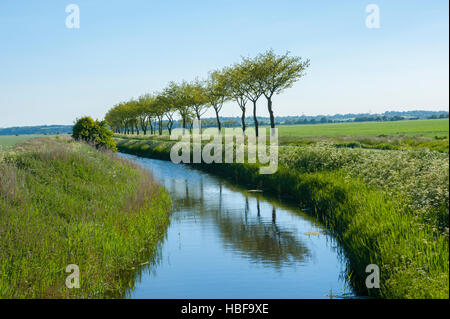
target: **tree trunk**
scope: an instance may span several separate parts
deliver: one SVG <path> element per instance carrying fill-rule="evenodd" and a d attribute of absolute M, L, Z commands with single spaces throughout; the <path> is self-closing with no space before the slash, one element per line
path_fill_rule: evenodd
<path fill-rule="evenodd" d="M 186 119 L 184 115 L 182 120 L 183 134 L 182 132 L 183 136 L 185 134 L 186 126 Z"/>
<path fill-rule="evenodd" d="M 202 133 L 202 128 L 200 116 L 201 115 L 197 114 L 198 126 L 200 136 Z"/>
<path fill-rule="evenodd" d="M 273 112 L 272 107 L 272 102 L 271 98 L 267 98 L 268 102 L 268 109 L 270 117 L 271 127 L 271 135 L 274 135 L 275 130 L 275 124 Z"/>
<path fill-rule="evenodd" d="M 253 115 L 254 119 L 255 131 L 256 137 L 258 137 L 258 122 L 256 114 L 256 101 L 257 100 L 253 101 Z"/>
<path fill-rule="evenodd" d="M 245 109 L 242 109 L 241 123 L 242 125 L 243 134 L 245 135 L 245 128 L 246 130 L 245 121 Z"/>
<path fill-rule="evenodd" d="M 219 116 L 219 112 L 218 109 L 215 108 L 216 116 L 216 118 L 218 126 L 218 131 L 220 135 L 221 132 L 221 124 Z"/>

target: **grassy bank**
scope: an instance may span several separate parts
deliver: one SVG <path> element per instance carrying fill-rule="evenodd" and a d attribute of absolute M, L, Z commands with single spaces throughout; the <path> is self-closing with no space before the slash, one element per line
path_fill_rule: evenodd
<path fill-rule="evenodd" d="M 111 153 L 97 151 L 88 145 L 76 142 L 68 138 L 37 138 L 26 141 L 12 149 L 0 153 L 0 298 L 87 298 L 122 297 L 128 287 L 132 287 L 135 270 L 152 256 L 169 223 L 168 213 L 171 203 L 167 193 L 154 181 L 149 173 Z M 65 285 L 68 264 L 77 264 L 80 270 L 80 288 L 67 289 Z"/>
<path fill-rule="evenodd" d="M 402 151 L 389 151 L 343 148 L 328 144 L 318 144 L 300 147 L 279 147 L 279 169 L 274 175 L 260 175 L 257 164 L 217 164 L 201 165 L 202 169 L 231 179 L 236 182 L 283 196 L 310 211 L 332 230 L 342 245 L 350 262 L 351 275 L 356 287 L 364 293 L 381 298 L 449 298 L 448 255 L 448 154 L 426 150 Z M 118 139 L 118 147 L 120 151 L 146 157 L 168 159 L 173 142 L 155 139 Z M 381 271 L 381 289 L 365 289 L 366 268 L 367 264 L 377 264 Z"/>

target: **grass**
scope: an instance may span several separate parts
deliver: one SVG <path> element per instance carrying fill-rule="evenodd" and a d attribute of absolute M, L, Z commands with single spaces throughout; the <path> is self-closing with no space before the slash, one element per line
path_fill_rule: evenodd
<path fill-rule="evenodd" d="M 30 134 L 32 135 L 0 135 L 0 150 L 3 149 L 11 148 L 12 147 L 18 143 L 25 141 L 29 139 L 38 137 L 42 137 L 45 135 L 33 134 L 35 135 Z"/>
<path fill-rule="evenodd" d="M 111 153 L 99 151 L 87 145 L 65 138 L 31 138 L 13 148 L 0 153 L 0 298 L 90 298 L 123 297 L 127 288 L 133 287 L 135 270 L 152 256 L 169 223 L 168 212 L 171 202 L 166 191 L 154 181 L 149 173 Z M 64 271 L 69 263 L 80 266 L 80 289 L 66 289 L 65 281 L 68 274 Z"/>
<path fill-rule="evenodd" d="M 349 148 L 358 148 L 392 150 L 411 150 L 426 149 L 448 153 L 449 149 L 449 119 L 437 119 L 435 120 L 410 120 L 391 122 L 361 122 L 326 124 L 283 126 L 278 126 L 279 145 L 286 146 L 302 146 L 311 145 L 319 143 L 329 143 L 338 147 Z M 154 135 L 152 136 L 140 134 L 129 135 L 117 134 L 119 138 L 144 139 L 156 139 L 169 140 L 166 130 L 163 136 Z M 268 135 L 268 127 L 265 127 Z"/>
<path fill-rule="evenodd" d="M 448 213 L 449 209 L 448 188 L 449 165 L 448 154 L 425 149 L 415 150 L 379 150 L 344 148 L 331 143 L 317 143 L 303 146 L 283 146 L 279 148 L 279 169 L 274 175 L 259 175 L 258 164 L 199 164 L 200 168 L 230 179 L 235 182 L 282 196 L 311 212 L 334 232 L 344 249 L 349 261 L 355 287 L 363 293 L 382 298 L 449 298 L 449 286 Z M 169 159 L 170 149 L 174 142 L 160 139 L 117 139 L 120 151 L 147 157 Z M 381 270 L 381 289 L 365 289 L 364 281 L 366 276 L 365 269 L 368 264 L 377 264 Z"/>
<path fill-rule="evenodd" d="M 449 136 L 449 119 L 437 119 L 435 120 L 410 120 L 386 122 L 357 122 L 345 123 L 325 124 L 303 125 L 279 126 L 279 136 L 286 137 L 292 136 L 297 137 L 323 137 L 352 136 L 366 136 L 374 137 L 382 135 L 389 136 L 429 137 L 433 138 L 436 136 Z"/>

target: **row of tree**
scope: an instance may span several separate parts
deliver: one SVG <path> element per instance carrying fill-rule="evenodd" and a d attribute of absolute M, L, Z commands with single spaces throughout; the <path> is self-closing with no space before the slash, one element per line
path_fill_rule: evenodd
<path fill-rule="evenodd" d="M 201 118 L 208 109 L 214 109 L 216 116 L 217 126 L 220 132 L 222 126 L 220 116 L 224 103 L 228 101 L 236 101 L 241 111 L 241 125 L 245 135 L 246 126 L 245 119 L 248 104 L 252 104 L 255 131 L 258 136 L 257 102 L 263 95 L 266 99 L 271 128 L 275 128 L 275 123 L 272 100 L 275 95 L 290 87 L 305 74 L 304 72 L 310 64 L 309 60 L 304 60 L 300 57 L 290 56 L 288 52 L 282 55 L 276 55 L 272 49 L 251 58 L 242 58 L 241 62 L 210 72 L 206 80 L 183 81 L 179 83 L 171 82 L 162 91 L 152 94 L 146 94 L 139 97 L 116 105 L 107 112 L 105 119 L 115 132 L 130 134 L 142 132 L 146 135 L 149 127 L 151 134 L 162 133 L 164 120 L 170 135 L 176 115 L 180 115 L 184 134 L 184 132 L 189 125 L 192 130 L 192 124 L 195 117 L 201 124 Z"/>

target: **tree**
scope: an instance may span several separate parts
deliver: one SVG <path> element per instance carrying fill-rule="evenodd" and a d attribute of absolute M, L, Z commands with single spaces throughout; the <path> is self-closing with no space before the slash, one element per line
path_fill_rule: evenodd
<path fill-rule="evenodd" d="M 263 89 L 263 93 L 267 100 L 267 104 L 270 117 L 271 128 L 274 129 L 275 125 L 272 103 L 272 98 L 274 94 L 279 94 L 285 89 L 290 87 L 298 80 L 305 75 L 304 70 L 310 66 L 310 59 L 303 61 L 301 57 L 290 57 L 288 52 L 283 55 L 276 55 L 273 50 L 269 50 L 264 53 L 258 55 L 255 59 L 256 63 L 261 66 L 260 83 Z"/>
<path fill-rule="evenodd" d="M 242 78 L 241 81 L 241 86 L 244 93 L 248 100 L 253 103 L 253 116 L 256 136 L 260 135 L 259 134 L 258 129 L 258 121 L 256 113 L 257 100 L 264 94 L 264 87 L 263 83 L 265 71 L 264 66 L 256 59 L 247 58 L 243 58 L 243 61 L 237 67 L 241 69 Z"/>
<path fill-rule="evenodd" d="M 229 95 L 228 89 L 226 85 L 226 75 L 217 70 L 210 73 L 207 83 L 205 88 L 208 102 L 210 106 L 214 109 L 216 115 L 216 119 L 219 133 L 220 135 L 221 129 L 221 124 L 219 114 L 222 108 L 224 103 L 229 99 Z"/>
<path fill-rule="evenodd" d="M 223 72 L 224 76 L 224 84 L 228 93 L 228 97 L 235 100 L 238 104 L 242 112 L 241 118 L 241 122 L 243 133 L 244 135 L 246 127 L 245 122 L 246 103 L 248 102 L 248 98 L 246 97 L 246 93 L 243 86 L 243 81 L 244 75 L 241 68 L 236 65 L 235 66 L 224 68 Z"/>
<path fill-rule="evenodd" d="M 182 122 L 183 134 L 185 134 L 186 126 L 188 118 L 191 116 L 192 111 L 190 106 L 189 95 L 189 87 L 188 82 L 184 81 L 180 84 L 173 82 L 170 82 L 165 90 L 165 92 L 171 96 L 173 104 L 173 106 L 178 112 L 182 118 Z"/>
<path fill-rule="evenodd" d="M 164 105 L 160 99 L 155 99 L 153 105 L 154 110 L 156 117 L 158 121 L 158 131 L 159 135 L 162 135 L 163 125 L 162 127 L 163 119 L 163 118 L 165 114 L 165 109 Z"/>
<path fill-rule="evenodd" d="M 123 115 L 125 119 L 125 124 L 127 132 L 130 133 L 128 128 L 131 128 L 131 133 L 132 135 L 136 131 L 139 136 L 138 120 L 139 112 L 140 112 L 138 102 L 138 101 L 133 99 L 129 101 L 124 103 L 123 108 Z"/>
<path fill-rule="evenodd" d="M 146 135 L 148 126 L 151 121 L 153 114 L 152 104 L 155 98 L 151 95 L 150 94 L 146 94 L 141 96 L 138 98 L 138 112 L 137 112 L 139 123 L 144 135 Z M 151 132 L 153 135 L 153 130 Z"/>
<path fill-rule="evenodd" d="M 166 108 L 165 113 L 167 120 L 167 127 L 169 135 L 171 135 L 174 122 L 174 117 L 176 110 L 173 106 L 169 105 L 167 105 Z"/>
<path fill-rule="evenodd" d="M 117 133 L 121 133 L 122 125 L 122 120 L 119 113 L 119 105 L 115 105 L 112 109 L 109 110 L 105 116 L 105 120 L 109 123 L 112 129 L 113 130 Z"/>
<path fill-rule="evenodd" d="M 171 89 L 172 88 L 168 87 L 163 90 L 163 92 L 158 94 L 157 97 L 167 119 L 167 127 L 169 135 L 171 135 L 172 129 L 174 122 L 175 113 L 177 112 L 176 103 L 177 105 L 177 100 L 176 91 L 171 90 Z"/>
<path fill-rule="evenodd" d="M 129 120 L 129 116 L 127 108 L 126 103 L 122 102 L 117 104 L 114 107 L 109 110 L 105 116 L 105 121 L 109 122 L 108 123 L 115 132 L 127 134 L 127 124 Z"/>
<path fill-rule="evenodd" d="M 199 134 L 201 134 L 201 117 L 207 110 L 209 106 L 208 103 L 208 98 L 205 87 L 204 82 L 200 81 L 197 78 L 194 82 L 188 83 L 185 87 L 185 91 L 187 99 L 187 103 L 192 109 L 198 121 L 199 125 Z"/>
<path fill-rule="evenodd" d="M 113 138 L 112 139 L 113 134 L 108 128 L 108 123 L 105 121 L 100 121 L 94 120 L 90 117 L 86 116 L 76 120 L 76 122 L 73 127 L 72 137 L 77 140 L 82 140 L 91 143 L 98 148 L 105 148 L 109 149 L 113 151 L 117 151 L 117 147 L 115 142 Z"/>
<path fill-rule="evenodd" d="M 175 113 L 180 113 L 184 135 L 187 126 L 195 116 L 199 122 L 199 131 L 201 132 L 201 118 L 210 106 L 215 110 L 217 125 L 220 133 L 222 126 L 219 114 L 226 100 L 236 100 L 242 112 L 241 123 L 243 132 L 245 136 L 246 125 L 245 121 L 246 105 L 249 100 L 253 103 L 253 117 L 256 135 L 259 135 L 259 125 L 257 115 L 257 102 L 262 95 L 266 96 L 272 131 L 275 127 L 272 102 L 273 96 L 292 86 L 297 80 L 304 76 L 304 72 L 309 66 L 309 60 L 303 61 L 301 57 L 291 57 L 288 52 L 283 55 L 276 55 L 272 49 L 258 55 L 254 58 L 243 58 L 240 63 L 210 73 L 206 81 L 195 80 L 191 82 L 182 81 L 181 83 L 169 82 L 168 86 L 158 95 L 144 95 L 135 100 L 120 103 L 109 110 L 105 117 L 111 124 L 111 128 L 118 132 L 122 131 L 126 134 L 134 134 L 135 130 L 139 135 L 140 129 L 146 134 L 148 125 L 150 125 L 151 134 L 154 134 L 154 121 L 158 121 L 158 131 L 161 136 L 164 116 L 168 119 L 167 127 L 170 135 L 173 126 Z"/>

